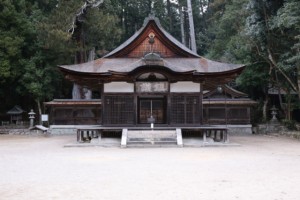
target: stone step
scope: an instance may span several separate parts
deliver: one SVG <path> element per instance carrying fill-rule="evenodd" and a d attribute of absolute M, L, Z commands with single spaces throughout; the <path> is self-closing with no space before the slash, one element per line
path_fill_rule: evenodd
<path fill-rule="evenodd" d="M 178 145 L 176 144 L 127 144 L 127 146 L 125 147 L 130 148 L 178 148 Z"/>
<path fill-rule="evenodd" d="M 145 139 L 142 139 L 138 140 L 131 140 L 127 141 L 127 145 L 177 145 L 177 141 L 173 139 L 171 140 L 151 140 Z"/>
<path fill-rule="evenodd" d="M 131 142 L 150 142 L 148 141 L 153 142 L 177 142 L 177 139 L 175 138 L 128 138 L 128 140 L 126 141 Z"/>
<path fill-rule="evenodd" d="M 133 130 L 123 129 L 122 132 L 121 146 L 122 148 L 131 147 L 178 147 L 183 147 L 181 129 L 177 128 L 178 129 L 170 130 Z"/>
<path fill-rule="evenodd" d="M 177 137 L 176 130 L 128 130 L 127 135 L 127 147 L 173 147 L 177 147 Z"/>
<path fill-rule="evenodd" d="M 176 138 L 176 131 L 174 130 L 128 130 L 128 134 L 127 137 L 130 138 L 174 138 L 172 137 Z"/>

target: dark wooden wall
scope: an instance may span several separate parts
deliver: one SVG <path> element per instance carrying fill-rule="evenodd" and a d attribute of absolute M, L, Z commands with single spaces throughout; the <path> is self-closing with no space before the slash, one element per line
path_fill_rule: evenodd
<path fill-rule="evenodd" d="M 101 123 L 101 108 L 97 106 L 77 106 L 61 106 L 57 107 L 53 105 L 50 109 L 50 124 L 53 125 L 96 125 Z"/>
<path fill-rule="evenodd" d="M 205 105 L 203 111 L 203 120 L 204 124 L 212 124 L 210 125 L 219 124 L 250 124 L 251 122 L 251 114 L 250 116 L 251 107 L 249 106 L 243 106 L 235 105 L 237 106 L 232 105 L 228 106 L 224 105 L 209 105 L 211 106 Z"/>

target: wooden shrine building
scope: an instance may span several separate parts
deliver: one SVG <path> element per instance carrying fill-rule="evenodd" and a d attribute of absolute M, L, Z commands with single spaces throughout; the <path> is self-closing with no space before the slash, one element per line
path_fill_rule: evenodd
<path fill-rule="evenodd" d="M 149 126 L 149 122 L 154 122 L 155 126 L 178 127 L 189 127 L 207 124 L 229 123 L 250 124 L 250 107 L 253 102 L 245 97 L 245 95 L 225 85 L 234 79 L 241 73 L 245 66 L 241 65 L 221 63 L 207 59 L 198 55 L 179 42 L 166 31 L 162 27 L 156 17 L 150 15 L 144 22 L 142 28 L 126 41 L 114 50 L 102 58 L 86 63 L 60 66 L 60 69 L 68 80 L 90 89 L 100 91 L 101 99 L 85 100 L 55 100 L 44 104 L 49 108 L 50 124 L 68 124 L 81 125 L 92 124 L 112 127 L 116 126 L 123 127 L 136 127 Z M 229 117 L 233 119 L 227 121 L 224 117 Z"/>

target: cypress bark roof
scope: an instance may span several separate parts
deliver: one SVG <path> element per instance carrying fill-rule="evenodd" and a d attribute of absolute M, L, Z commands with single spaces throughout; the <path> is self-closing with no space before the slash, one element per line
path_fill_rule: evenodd
<path fill-rule="evenodd" d="M 113 74 L 121 74 L 125 75 L 141 67 L 145 67 L 150 71 L 152 66 L 158 67 L 172 72 L 185 74 L 187 73 L 198 76 L 213 75 L 240 74 L 245 65 L 230 64 L 213 61 L 200 56 L 195 53 L 182 44 L 162 28 L 157 18 L 153 16 L 150 16 L 145 19 L 143 27 L 126 41 L 114 50 L 105 56 L 99 59 L 93 61 L 80 64 L 68 65 L 63 65 L 59 68 L 66 74 L 98 75 L 101 80 L 101 75 L 109 76 L 113 76 Z"/>
<path fill-rule="evenodd" d="M 92 106 L 90 105 L 100 106 L 101 104 L 101 99 L 82 100 L 66 99 L 54 99 L 53 101 L 49 102 L 44 102 L 44 105 L 49 106 L 53 105 L 58 106 L 66 106 L 70 105 L 70 106 L 74 105 L 81 106 Z"/>
<path fill-rule="evenodd" d="M 141 59 L 135 58 L 102 58 L 86 63 L 71 65 L 65 65 L 61 66 L 64 70 L 85 73 L 101 74 L 114 73 L 128 73 L 142 66 L 159 66 L 164 67 L 174 72 L 183 73 L 191 72 L 192 73 L 204 73 L 202 74 L 211 73 L 220 73 L 228 71 L 232 71 L 243 67 L 243 65 L 239 65 L 222 63 L 213 61 L 203 58 L 164 58 L 161 60 L 154 60 L 148 61 L 142 58 Z"/>

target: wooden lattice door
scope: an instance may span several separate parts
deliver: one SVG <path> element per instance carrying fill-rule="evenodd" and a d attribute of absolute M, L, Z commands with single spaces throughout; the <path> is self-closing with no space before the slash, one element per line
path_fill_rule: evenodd
<path fill-rule="evenodd" d="M 166 118 L 165 113 L 166 108 L 165 107 L 165 99 L 163 98 L 142 98 L 140 99 L 139 100 L 139 111 L 138 115 L 139 123 L 143 124 L 148 123 L 149 123 L 148 119 L 152 116 L 155 120 L 155 123 L 159 124 L 163 124 L 166 123 Z"/>

